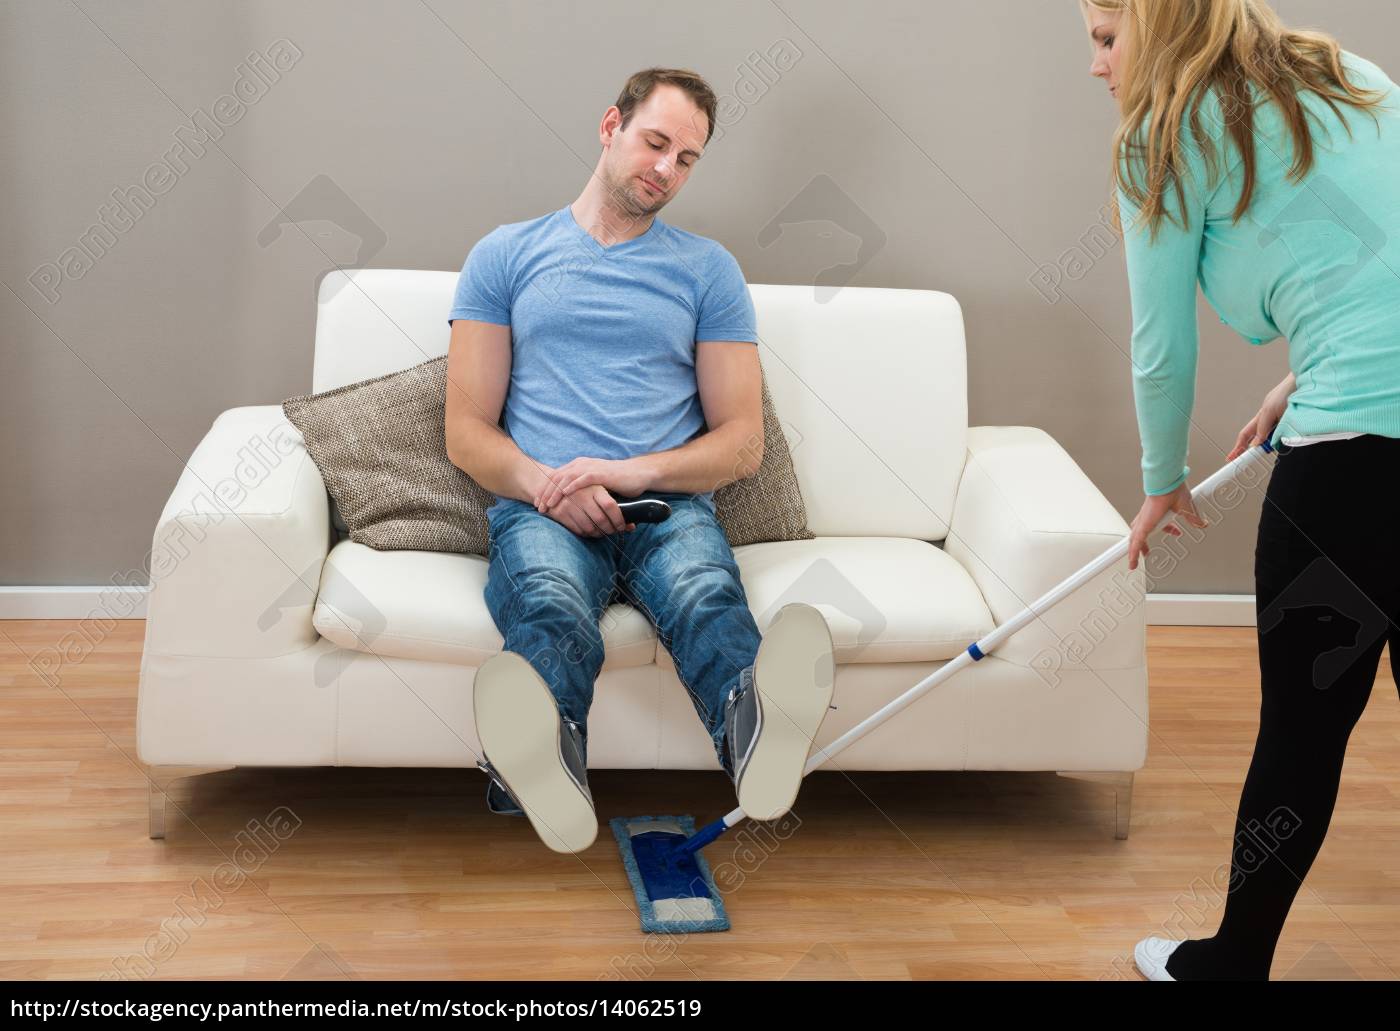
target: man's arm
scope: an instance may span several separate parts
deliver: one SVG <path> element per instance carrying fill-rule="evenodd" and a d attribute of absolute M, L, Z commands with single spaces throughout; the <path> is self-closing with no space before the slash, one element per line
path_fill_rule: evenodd
<path fill-rule="evenodd" d="M 697 387 L 708 431 L 678 448 L 653 453 L 634 459 L 645 471 L 649 490 L 693 493 L 707 492 L 756 473 L 761 463 L 764 443 L 761 397 L 761 376 L 757 345 L 744 341 L 703 341 L 697 344 L 696 357 Z"/>
<path fill-rule="evenodd" d="M 498 496 L 529 502 L 546 483 L 546 468 L 525 454 L 498 425 L 509 385 L 512 359 L 510 326 L 459 318 L 452 322 L 446 379 L 445 436 L 449 459 L 485 489 Z"/>

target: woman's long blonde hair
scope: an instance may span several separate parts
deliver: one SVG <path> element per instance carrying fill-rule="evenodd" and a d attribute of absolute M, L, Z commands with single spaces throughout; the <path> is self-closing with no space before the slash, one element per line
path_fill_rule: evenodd
<path fill-rule="evenodd" d="M 1186 118 L 1213 178 L 1221 161 L 1202 126 L 1200 102 L 1213 87 L 1220 99 L 1220 114 L 1243 158 L 1244 185 L 1232 218 L 1237 222 L 1248 210 L 1255 190 L 1257 161 L 1253 137 L 1256 104 L 1251 84 L 1278 104 L 1292 137 L 1294 158 L 1288 177 L 1300 182 L 1315 163 L 1312 131 L 1298 94 L 1305 89 L 1321 97 L 1340 118 L 1339 103 L 1371 111 L 1387 94 L 1358 88 L 1345 77 L 1338 40 L 1321 32 L 1288 29 L 1264 0 L 1080 0 L 1101 11 L 1122 13 L 1116 35 L 1127 48 L 1121 68 L 1118 95 L 1122 118 L 1114 140 L 1113 181 L 1137 207 L 1154 240 L 1163 219 L 1170 217 L 1164 202 L 1167 189 L 1174 189 L 1184 214 L 1185 200 L 1181 177 L 1185 164 L 1181 127 Z"/>

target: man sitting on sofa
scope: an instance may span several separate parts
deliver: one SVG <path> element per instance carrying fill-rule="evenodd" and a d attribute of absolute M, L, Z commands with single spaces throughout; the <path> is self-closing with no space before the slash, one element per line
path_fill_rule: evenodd
<path fill-rule="evenodd" d="M 811 743 L 828 709 L 834 681 L 831 637 L 823 616 L 807 604 L 785 605 L 762 637 L 751 614 L 731 547 L 716 517 L 713 490 L 757 471 L 762 452 L 761 382 L 753 304 L 738 263 L 721 244 L 661 222 L 655 215 L 682 189 L 712 136 L 717 97 L 701 77 L 687 70 L 653 68 L 633 74 L 599 126 L 602 153 L 582 193 L 571 204 L 539 218 L 497 227 L 470 249 L 452 305 L 445 434 L 450 459 L 499 499 L 487 511 L 491 545 L 485 601 L 506 643 L 476 674 L 473 705 L 488 776 L 487 804 L 494 812 L 524 812 L 545 844 L 558 852 L 579 852 L 596 840 L 597 820 L 586 778 L 586 720 L 604 653 L 598 620 L 614 596 L 633 604 L 651 619 L 749 817 L 777 819 L 794 803 Z M 669 502 L 672 514 L 661 523 L 629 523 L 617 503 L 643 495 Z"/>

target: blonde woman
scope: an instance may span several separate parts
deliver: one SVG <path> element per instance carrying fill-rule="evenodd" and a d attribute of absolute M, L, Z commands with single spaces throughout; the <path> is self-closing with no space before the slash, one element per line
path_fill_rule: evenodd
<path fill-rule="evenodd" d="M 1286 337 L 1291 373 L 1240 433 L 1228 458 L 1268 440 L 1278 453 L 1261 516 L 1255 558 L 1261 698 L 1258 738 L 1239 802 L 1225 908 L 1216 935 L 1182 942 L 1149 937 L 1135 947 L 1137 967 L 1153 980 L 1266 979 L 1288 910 L 1323 842 L 1335 803 L 1347 739 L 1364 709 L 1387 641 L 1394 670 L 1400 644 L 1400 538 L 1394 531 L 1400 470 L 1400 93 L 1383 71 L 1322 33 L 1288 30 L 1263 0 L 1079 0 L 1094 51 L 1092 74 L 1105 81 L 1122 114 L 1110 161 L 1123 227 L 1133 314 L 1133 371 L 1146 499 L 1132 526 L 1130 566 L 1135 569 L 1150 531 L 1169 511 L 1203 527 L 1190 498 L 1186 457 L 1197 360 L 1196 289 L 1198 280 L 1218 315 L 1253 346 Z"/>

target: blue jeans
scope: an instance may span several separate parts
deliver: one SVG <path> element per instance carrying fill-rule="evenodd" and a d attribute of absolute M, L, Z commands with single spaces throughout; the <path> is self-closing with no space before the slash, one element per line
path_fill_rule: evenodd
<path fill-rule="evenodd" d="M 537 670 L 554 695 L 562 716 L 580 725 L 586 749 L 586 721 L 604 654 L 599 622 L 606 607 L 615 600 L 627 602 L 649 618 L 672 660 L 723 766 L 731 769 L 724 746 L 724 704 L 730 689 L 749 679 L 761 637 L 750 611 L 731 547 L 711 508 L 691 494 L 652 491 L 643 496 L 664 499 L 673 510 L 666 521 L 595 538 L 581 537 L 524 501 L 503 498 L 501 510 L 487 519 L 490 531 L 489 567 L 485 601 L 507 649 L 521 655 Z"/>

